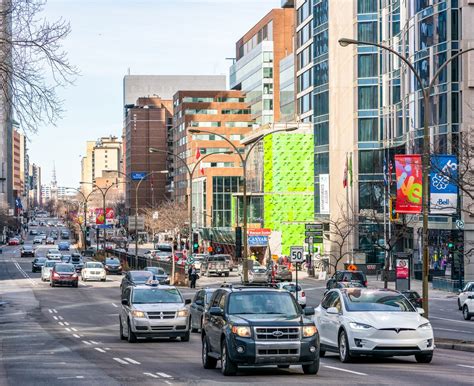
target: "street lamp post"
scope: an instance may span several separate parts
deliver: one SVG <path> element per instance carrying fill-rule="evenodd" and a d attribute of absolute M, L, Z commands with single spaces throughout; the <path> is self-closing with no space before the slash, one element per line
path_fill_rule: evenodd
<path fill-rule="evenodd" d="M 429 130 L 430 102 L 430 96 L 436 81 L 439 76 L 449 63 L 466 53 L 474 50 L 474 47 L 463 50 L 454 55 L 440 66 L 433 76 L 428 86 L 424 87 L 422 78 L 410 61 L 401 54 L 390 47 L 377 43 L 361 41 L 345 38 L 341 38 L 338 43 L 343 47 L 350 45 L 363 45 L 374 46 L 390 52 L 395 55 L 408 66 L 414 75 L 418 82 L 423 96 L 424 113 L 423 126 L 423 147 L 422 168 L 423 172 L 422 181 L 422 208 L 423 226 L 422 230 L 423 258 L 422 285 L 422 290 L 423 306 L 425 313 L 425 317 L 429 316 L 428 294 L 429 290 L 428 282 L 429 272 L 428 226 L 429 206 L 429 184 L 430 162 L 430 134 Z"/>
<path fill-rule="evenodd" d="M 248 283 L 248 266 L 247 264 L 248 254 L 247 221 L 248 223 L 247 206 L 247 163 L 250 153 L 257 144 L 266 137 L 277 132 L 289 132 L 297 130 L 299 127 L 289 127 L 291 128 L 280 129 L 267 132 L 257 137 L 253 142 L 244 157 L 239 151 L 236 145 L 229 140 L 228 138 L 221 134 L 209 131 L 196 129 L 188 129 L 188 133 L 194 134 L 205 133 L 217 136 L 228 143 L 234 150 L 241 160 L 243 172 L 243 236 L 243 265 L 244 283 Z"/>
<path fill-rule="evenodd" d="M 189 208 L 189 230 L 188 241 L 190 252 L 191 250 L 191 243 L 193 231 L 192 221 L 193 219 L 192 194 L 193 194 L 192 181 L 194 173 L 198 165 L 206 158 L 218 154 L 224 154 L 229 155 L 234 153 L 231 151 L 219 152 L 207 154 L 205 155 L 196 162 L 192 168 L 187 164 L 186 159 L 182 157 L 175 153 L 150 147 L 149 150 L 150 153 L 165 153 L 173 156 L 180 160 L 185 167 L 188 174 L 189 184 L 189 198 L 188 202 Z M 174 267 L 174 255 L 173 257 L 173 269 Z"/>

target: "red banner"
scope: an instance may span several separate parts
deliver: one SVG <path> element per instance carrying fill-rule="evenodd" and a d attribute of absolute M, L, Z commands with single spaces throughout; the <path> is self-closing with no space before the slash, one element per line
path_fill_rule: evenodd
<path fill-rule="evenodd" d="M 422 209 L 422 166 L 421 155 L 395 155 L 395 160 L 397 187 L 396 212 L 412 214 L 421 213 Z"/>
<path fill-rule="evenodd" d="M 96 208 L 95 210 L 96 220 L 96 224 L 100 225 L 105 224 L 104 213 L 103 209 L 101 208 Z"/>

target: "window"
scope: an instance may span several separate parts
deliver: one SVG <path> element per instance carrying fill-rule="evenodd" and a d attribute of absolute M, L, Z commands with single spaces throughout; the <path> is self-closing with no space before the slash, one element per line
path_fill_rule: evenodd
<path fill-rule="evenodd" d="M 315 146 L 320 146 L 329 144 L 329 122 L 322 122 L 324 123 L 319 123 L 314 125 L 314 134 Z"/>
<path fill-rule="evenodd" d="M 215 101 L 220 102 L 225 102 L 229 103 L 238 102 L 244 102 L 245 100 L 245 98 L 235 97 L 219 97 L 215 99 L 217 100 Z"/>
<path fill-rule="evenodd" d="M 224 176 L 214 176 L 212 179 L 212 226 L 217 227 L 230 227 L 232 222 L 231 220 L 232 210 L 232 194 L 240 191 L 242 183 L 241 182 L 241 177 L 231 176 L 228 177 Z"/>
<path fill-rule="evenodd" d="M 269 68 L 265 67 L 264 69 L 263 67 L 263 78 L 266 79 L 272 79 L 273 77 L 273 68 Z"/>
<path fill-rule="evenodd" d="M 358 109 L 361 110 L 378 109 L 378 91 L 377 86 L 360 86 L 358 89 Z"/>
<path fill-rule="evenodd" d="M 383 209 L 383 187 L 382 183 L 377 184 L 373 182 L 359 182 L 359 206 L 360 210 L 367 209 L 375 210 L 379 212 Z"/>
<path fill-rule="evenodd" d="M 314 49 L 314 57 L 316 58 L 328 52 L 328 30 L 326 30 L 314 36 L 314 43 L 313 41 Z"/>
<path fill-rule="evenodd" d="M 329 82 L 328 73 L 328 64 L 327 60 L 322 62 L 318 63 L 314 66 L 314 85 L 316 86 L 320 86 L 328 83 Z"/>
<path fill-rule="evenodd" d="M 252 127 L 253 123 L 251 122 L 225 122 L 225 127 L 243 127 L 247 128 L 248 127 Z"/>
<path fill-rule="evenodd" d="M 312 71 L 310 70 L 308 70 L 299 76 L 298 77 L 298 92 L 300 92 L 310 87 L 312 83 Z"/>
<path fill-rule="evenodd" d="M 273 110 L 273 100 L 271 99 L 263 99 L 263 110 Z"/>
<path fill-rule="evenodd" d="M 321 303 L 321 307 L 325 309 L 328 309 L 331 305 L 339 296 L 337 292 L 333 291 L 334 292 L 331 292 L 323 299 Z"/>
<path fill-rule="evenodd" d="M 298 47 L 300 47 L 306 43 L 310 38 L 311 27 L 311 23 L 308 23 L 302 28 L 298 31 L 297 36 Z"/>
<path fill-rule="evenodd" d="M 423 50 L 433 45 L 433 35 L 434 31 L 433 20 L 433 16 L 429 16 L 429 17 L 424 18 L 419 25 L 419 33 L 420 49 Z"/>
<path fill-rule="evenodd" d="M 249 114 L 251 113 L 250 109 L 223 109 L 222 112 L 222 114 Z"/>
<path fill-rule="evenodd" d="M 298 54 L 298 69 L 302 69 L 303 68 L 309 64 L 312 58 L 312 45 L 310 45 Z"/>
<path fill-rule="evenodd" d="M 298 24 L 299 24 L 307 18 L 308 18 L 310 14 L 310 10 L 311 0 L 306 0 L 304 4 L 299 8 L 297 12 L 297 16 Z"/>
<path fill-rule="evenodd" d="M 329 93 L 327 90 L 326 92 L 315 94 L 314 99 L 314 115 L 316 116 L 325 115 L 329 113 Z"/>
<path fill-rule="evenodd" d="M 185 112 L 186 115 L 196 115 L 200 114 L 207 115 L 213 115 L 217 114 L 217 110 L 213 109 L 186 109 Z"/>
<path fill-rule="evenodd" d="M 315 28 L 320 26 L 328 22 L 328 0 L 323 0 L 318 3 L 314 5 L 313 16 L 313 24 Z"/>
<path fill-rule="evenodd" d="M 375 21 L 372 21 L 368 22 L 359 22 L 358 25 L 358 40 L 363 41 L 374 43 L 378 42 L 377 41 L 377 22 Z"/>
<path fill-rule="evenodd" d="M 359 174 L 373 174 L 382 173 L 383 155 L 382 151 L 378 150 L 367 150 L 363 151 L 359 151 Z"/>
<path fill-rule="evenodd" d="M 312 106 L 311 105 L 311 93 L 308 93 L 298 99 L 298 106 L 299 114 L 302 114 L 310 110 L 311 110 Z"/>
<path fill-rule="evenodd" d="M 358 121 L 358 142 L 371 142 L 378 141 L 378 118 L 360 118 Z"/>
<path fill-rule="evenodd" d="M 377 0 L 358 0 L 357 4 L 357 8 L 358 14 L 376 13 L 377 11 Z"/>
<path fill-rule="evenodd" d="M 189 124 L 189 126 L 194 127 L 220 127 L 222 123 L 218 122 L 212 121 L 205 122 L 201 122 L 191 121 Z"/>
<path fill-rule="evenodd" d="M 212 97 L 184 97 L 182 100 L 183 103 L 209 103 L 214 102 L 214 98 Z"/>
<path fill-rule="evenodd" d="M 358 56 L 358 78 L 378 77 L 378 65 L 377 54 L 362 54 Z"/>

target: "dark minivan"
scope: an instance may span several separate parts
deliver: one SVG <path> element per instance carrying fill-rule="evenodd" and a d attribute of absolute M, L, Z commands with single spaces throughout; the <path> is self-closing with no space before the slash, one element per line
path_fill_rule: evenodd
<path fill-rule="evenodd" d="M 336 283 L 343 282 L 355 282 L 360 284 L 364 287 L 367 287 L 367 279 L 365 273 L 358 271 L 340 270 L 342 271 L 336 271 L 336 273 L 328 280 L 326 284 L 326 288 L 329 289 L 335 288 Z"/>

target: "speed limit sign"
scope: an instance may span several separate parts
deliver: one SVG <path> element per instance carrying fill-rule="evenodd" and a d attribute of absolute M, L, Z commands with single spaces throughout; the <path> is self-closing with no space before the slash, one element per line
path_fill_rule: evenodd
<path fill-rule="evenodd" d="M 290 249 L 290 258 L 291 262 L 296 263 L 302 263 L 304 260 L 304 248 L 299 246 L 291 246 Z"/>

